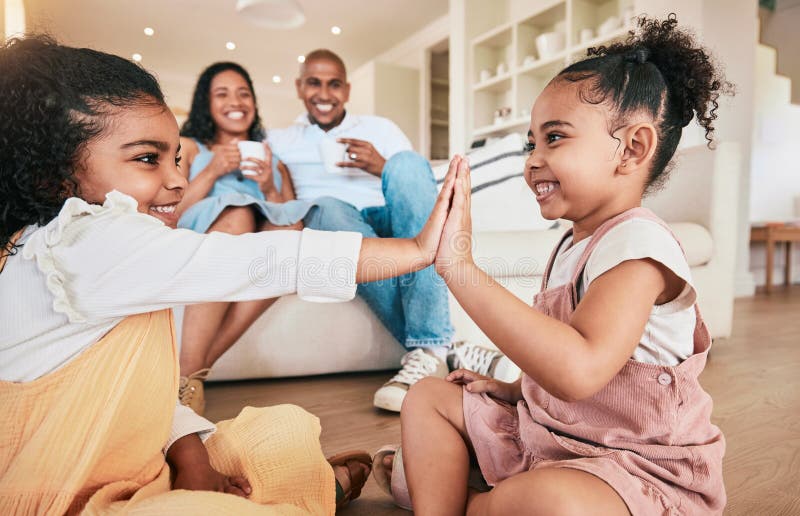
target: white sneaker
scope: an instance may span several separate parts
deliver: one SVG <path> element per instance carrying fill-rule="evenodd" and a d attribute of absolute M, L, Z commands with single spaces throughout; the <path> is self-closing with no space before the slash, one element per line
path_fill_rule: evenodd
<path fill-rule="evenodd" d="M 430 376 L 445 378 L 449 371 L 446 363 L 431 353 L 420 348 L 418 348 L 405 354 L 401 361 L 402 368 L 398 373 L 380 388 L 376 392 L 374 396 L 374 406 L 388 411 L 400 412 L 401 406 L 410 386 L 425 377 Z"/>
<path fill-rule="evenodd" d="M 448 356 L 449 365 L 453 370 L 461 368 L 473 371 L 479 374 L 493 378 L 497 380 L 510 383 L 516 381 L 521 375 L 521 369 L 498 350 L 482 347 L 461 341 L 454 343 Z"/>

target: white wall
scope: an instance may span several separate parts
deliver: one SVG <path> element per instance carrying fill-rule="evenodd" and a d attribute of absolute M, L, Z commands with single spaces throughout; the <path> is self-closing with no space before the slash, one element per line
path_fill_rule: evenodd
<path fill-rule="evenodd" d="M 778 0 L 776 11 L 772 12 L 761 9 L 761 42 L 778 49 L 778 59 L 777 66 L 779 74 L 784 75 L 792 79 L 792 98 L 794 103 L 800 104 L 800 51 L 800 30 L 800 0 Z"/>

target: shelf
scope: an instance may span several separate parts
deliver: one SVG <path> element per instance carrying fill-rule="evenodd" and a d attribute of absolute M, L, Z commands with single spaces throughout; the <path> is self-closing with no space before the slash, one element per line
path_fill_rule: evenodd
<path fill-rule="evenodd" d="M 449 88 L 449 82 L 447 79 L 437 78 L 431 78 L 431 82 L 432 86 L 437 87 Z"/>
<path fill-rule="evenodd" d="M 472 40 L 472 45 L 474 46 L 503 47 L 511 44 L 512 34 L 512 23 L 507 23 L 497 27 L 478 36 Z"/>
<path fill-rule="evenodd" d="M 536 26 L 547 25 L 551 25 L 565 19 L 566 4 L 566 0 L 554 0 L 540 6 L 533 12 L 526 15 L 516 22 L 521 25 L 531 25 Z"/>
<path fill-rule="evenodd" d="M 554 64 L 559 63 L 563 66 L 563 62 L 567 55 L 567 51 L 565 50 L 550 58 L 543 60 L 538 60 L 526 66 L 522 66 L 517 69 L 517 74 L 524 74 L 539 71 L 551 66 Z"/>
<path fill-rule="evenodd" d="M 498 124 L 494 124 L 478 128 L 473 131 L 472 136 L 474 138 L 507 131 L 510 129 L 520 127 L 527 127 L 530 123 L 530 119 L 520 117 Z"/>
<path fill-rule="evenodd" d="M 431 126 L 436 127 L 442 127 L 446 128 L 450 126 L 448 120 L 436 119 L 431 119 Z"/>
<path fill-rule="evenodd" d="M 486 81 L 474 85 L 472 89 L 476 92 L 480 91 L 499 92 L 510 90 L 511 86 L 511 72 L 507 72 L 504 74 L 493 77 Z"/>
<path fill-rule="evenodd" d="M 570 49 L 570 53 L 574 54 L 581 51 L 586 58 L 585 51 L 589 49 L 587 48 L 600 46 L 620 38 L 627 37 L 629 31 L 632 30 L 632 27 L 623 27 L 613 31 L 611 33 L 596 37 L 586 42 L 574 46 Z"/>

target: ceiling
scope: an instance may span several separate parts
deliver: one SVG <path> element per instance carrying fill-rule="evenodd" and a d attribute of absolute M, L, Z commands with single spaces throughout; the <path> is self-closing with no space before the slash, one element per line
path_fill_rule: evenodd
<path fill-rule="evenodd" d="M 349 70 L 353 70 L 447 13 L 449 0 L 298 0 L 305 12 L 307 22 L 296 30 L 279 30 L 260 28 L 236 13 L 234 0 L 25 0 L 28 30 L 46 30 L 64 43 L 77 46 L 87 46 L 130 58 L 136 52 L 143 56 L 142 65 L 155 72 L 167 90 L 179 83 L 188 91 L 203 68 L 218 60 L 235 60 L 250 71 L 259 94 L 265 93 L 270 96 L 294 96 L 293 80 L 297 73 L 297 57 L 316 48 L 329 48 L 342 56 Z M 341 35 L 335 36 L 330 30 L 334 24 L 342 28 Z M 151 38 L 144 34 L 144 27 L 152 27 L 156 32 Z M 179 104 L 188 104 L 187 93 L 181 91 Z M 230 52 L 225 46 L 228 41 L 236 43 L 236 49 Z M 279 84 L 272 83 L 274 74 L 283 78 Z"/>

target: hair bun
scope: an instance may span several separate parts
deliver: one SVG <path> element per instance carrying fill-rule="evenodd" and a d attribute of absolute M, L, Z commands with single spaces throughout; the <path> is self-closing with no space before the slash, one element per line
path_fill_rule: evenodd
<path fill-rule="evenodd" d="M 651 52 L 648 48 L 640 46 L 632 49 L 623 56 L 623 59 L 627 62 L 631 62 L 637 64 L 644 64 L 650 58 Z"/>

